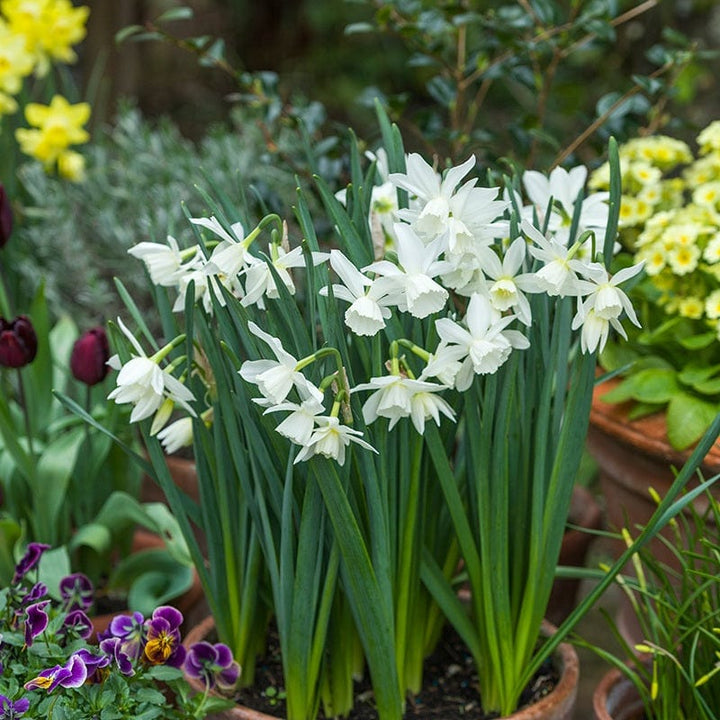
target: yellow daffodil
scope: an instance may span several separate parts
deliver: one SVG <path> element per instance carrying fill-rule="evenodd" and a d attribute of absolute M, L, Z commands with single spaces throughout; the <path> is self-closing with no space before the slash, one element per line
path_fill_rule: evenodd
<path fill-rule="evenodd" d="M 12 31 L 8 24 L 0 18 L 0 92 L 7 97 L 17 94 L 21 88 L 23 78 L 31 73 L 34 63 L 33 56 L 27 51 L 24 37 Z M 8 107 L 12 113 L 17 106 L 14 100 L 10 102 L 0 102 L 0 114 L 3 114 L 3 107 Z"/>
<path fill-rule="evenodd" d="M 63 96 L 55 95 L 49 106 L 31 103 L 26 106 L 25 113 L 28 122 L 34 129 L 19 128 L 15 133 L 22 151 L 40 161 L 49 169 L 58 161 L 61 174 L 71 179 L 81 179 L 83 165 L 76 153 L 66 154 L 69 146 L 88 142 L 89 134 L 82 126 L 88 121 L 90 114 L 90 106 L 86 103 L 71 105 Z"/>
<path fill-rule="evenodd" d="M 35 72 L 41 76 L 47 73 L 51 62 L 56 61 L 67 63 L 75 62 L 77 58 L 72 46 L 80 42 L 86 35 L 85 26 L 90 9 L 86 6 L 74 7 L 70 0 L 0 0 L 0 10 L 14 33 L 25 38 L 26 48 L 33 56 L 35 64 Z"/>

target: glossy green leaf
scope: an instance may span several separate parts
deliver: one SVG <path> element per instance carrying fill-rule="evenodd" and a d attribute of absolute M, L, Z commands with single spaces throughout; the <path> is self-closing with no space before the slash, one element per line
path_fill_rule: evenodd
<path fill-rule="evenodd" d="M 674 396 L 669 402 L 667 414 L 667 428 L 668 438 L 672 446 L 677 449 L 683 449 L 687 448 L 697 441 L 705 432 L 715 418 L 720 408 L 717 404 L 710 403 L 686 393 L 682 392 Z"/>

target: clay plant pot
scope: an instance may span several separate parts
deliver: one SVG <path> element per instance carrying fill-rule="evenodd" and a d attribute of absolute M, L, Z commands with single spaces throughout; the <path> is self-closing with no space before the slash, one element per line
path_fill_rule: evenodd
<path fill-rule="evenodd" d="M 619 669 L 615 668 L 605 674 L 596 688 L 593 695 L 593 707 L 595 720 L 642 720 L 644 716 L 644 707 L 638 692 L 632 682 L 623 675 Z"/>
<path fill-rule="evenodd" d="M 692 451 L 679 452 L 672 447 L 667 439 L 665 418 L 661 412 L 635 420 L 628 420 L 629 403 L 612 404 L 603 402 L 602 396 L 618 384 L 619 380 L 614 379 L 594 387 L 587 444 L 588 450 L 597 463 L 600 484 L 605 503 L 605 514 L 607 527 L 615 532 L 627 526 L 633 536 L 637 535 L 637 527 L 646 525 L 657 507 L 648 489 L 653 488 L 661 497 L 665 496 L 675 478 L 673 468 L 680 469 Z M 627 598 L 623 595 L 620 599 L 617 619 L 623 635 L 632 647 L 643 639 L 639 634 L 639 627 Z M 655 538 L 649 545 L 656 559 L 671 568 L 678 568 L 677 559 L 661 538 Z M 716 443 L 707 455 L 701 467 L 706 478 L 720 471 L 720 443 Z M 694 508 L 701 514 L 707 509 L 707 499 L 702 495 L 694 501 Z M 618 557 L 624 546 L 619 539 L 608 548 Z M 661 535 L 674 541 L 671 528 L 666 528 Z M 625 571 L 633 572 L 630 564 Z"/>
<path fill-rule="evenodd" d="M 554 657 L 560 680 L 552 691 L 538 702 L 499 720 L 573 720 L 579 677 L 579 662 L 577 654 L 572 646 L 566 643 L 561 643 Z M 237 704 L 231 709 L 207 716 L 209 720 L 283 720 L 276 717 Z M 213 616 L 209 616 L 189 631 L 182 643 L 187 647 L 202 640 L 208 639 L 214 632 L 215 625 Z M 190 684 L 198 692 L 204 692 L 204 686 L 194 678 L 187 677 Z M 555 630 L 554 626 L 546 622 L 543 627 L 545 633 L 551 633 Z"/>

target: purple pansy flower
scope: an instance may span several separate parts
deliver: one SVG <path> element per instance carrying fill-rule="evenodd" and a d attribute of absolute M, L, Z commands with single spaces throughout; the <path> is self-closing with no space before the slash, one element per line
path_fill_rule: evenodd
<path fill-rule="evenodd" d="M 30 605 L 26 608 L 25 627 L 25 643 L 27 647 L 31 646 L 35 638 L 45 630 L 48 624 L 48 616 L 44 608 L 50 603 L 49 599 Z"/>
<path fill-rule="evenodd" d="M 113 658 L 122 675 L 131 676 L 135 674 L 135 670 L 133 666 L 131 658 L 125 653 L 121 639 L 117 637 L 111 637 L 101 640 L 99 644 L 100 650 L 109 657 Z"/>
<path fill-rule="evenodd" d="M 222 643 L 212 644 L 205 641 L 201 641 L 194 644 L 189 648 L 184 664 L 184 668 L 188 675 L 202 681 L 206 687 L 212 688 L 216 685 L 224 690 L 231 690 L 238 681 L 241 670 L 240 665 L 233 659 L 232 654 L 228 646 Z"/>
<path fill-rule="evenodd" d="M 129 615 L 124 615 L 116 616 L 111 622 L 107 630 L 99 639 L 100 641 L 111 638 L 116 638 L 120 639 L 122 652 L 126 655 L 133 661 L 137 660 L 142 654 L 144 648 L 145 634 L 145 620 L 143 615 L 137 611 Z"/>
<path fill-rule="evenodd" d="M 66 688 L 76 688 L 82 686 L 87 678 L 88 670 L 81 657 L 76 653 L 71 656 L 64 666 L 58 665 L 51 668 L 41 671 L 40 675 L 32 680 L 28 681 L 24 686 L 26 690 L 41 689 L 45 689 L 49 694 L 59 685 Z"/>
<path fill-rule="evenodd" d="M 77 609 L 68 613 L 65 618 L 59 634 L 66 635 L 69 631 L 75 636 L 87 640 L 92 634 L 92 624 L 86 613 L 83 610 Z"/>
<path fill-rule="evenodd" d="M 29 707 L 29 700 L 26 698 L 20 698 L 14 701 L 12 701 L 4 695 L 0 694 L 0 720 L 15 720 L 27 711 Z"/>
<path fill-rule="evenodd" d="M 82 573 L 74 573 L 65 577 L 60 581 L 59 588 L 61 597 L 65 604 L 65 608 L 69 611 L 77 609 L 85 610 L 89 609 L 93 601 L 94 587 L 88 577 Z"/>
<path fill-rule="evenodd" d="M 33 568 L 37 565 L 42 555 L 51 546 L 43 543 L 32 542 L 28 544 L 25 554 L 20 560 L 16 566 L 12 582 L 13 585 L 19 583 L 22 578 Z"/>
<path fill-rule="evenodd" d="M 185 658 L 185 649 L 181 644 L 181 638 L 179 628 L 183 620 L 182 612 L 170 606 L 162 606 L 155 609 L 151 618 L 146 622 L 147 636 L 144 652 L 145 658 L 152 664 L 164 664 L 180 668 Z"/>
<path fill-rule="evenodd" d="M 73 657 L 77 656 L 86 667 L 88 677 L 98 669 L 107 667 L 111 662 L 110 657 L 103 653 L 96 655 L 86 648 L 81 648 L 73 654 Z"/>

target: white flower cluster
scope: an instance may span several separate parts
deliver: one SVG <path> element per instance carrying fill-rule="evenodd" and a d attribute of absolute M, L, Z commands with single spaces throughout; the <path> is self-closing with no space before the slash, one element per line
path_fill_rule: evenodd
<path fill-rule="evenodd" d="M 476 179 L 465 179 L 475 165 L 475 157 L 440 174 L 415 153 L 407 156 L 406 173 L 382 173 L 384 202 L 372 205 L 371 215 L 382 205 L 384 235 L 393 249 L 364 267 L 358 267 L 338 249 L 313 255 L 314 264 L 327 260 L 338 281 L 320 291 L 348 304 L 344 314 L 345 325 L 357 336 L 374 336 L 384 329 L 393 312 L 408 313 L 419 320 L 431 319 L 439 342 L 432 352 L 403 339 L 392 343 L 389 373 L 349 388 L 342 367 L 315 386 L 302 371 L 318 359 L 323 350 L 307 358 L 295 358 L 283 348 L 282 342 L 251 322 L 247 328 L 270 348 L 276 359 L 246 360 L 239 371 L 244 380 L 257 386 L 265 413 L 287 413 L 276 429 L 300 448 L 295 463 L 319 454 L 343 462 L 350 442 L 372 450 L 359 431 L 340 421 L 340 410 L 349 411 L 349 394 L 370 391 L 362 409 L 366 425 L 386 417 L 391 428 L 402 418 L 409 418 L 421 435 L 429 418 L 439 425 L 442 415 L 454 420 L 454 411 L 441 395 L 447 389 L 468 390 L 475 376 L 495 373 L 514 351 L 530 347 L 524 330 L 533 322 L 529 295 L 536 293 L 577 299 L 572 329 L 580 331 L 581 351 L 590 353 L 605 345 L 610 327 L 625 336 L 620 320 L 624 312 L 632 323 L 639 324 L 626 294 L 617 286 L 639 272 L 640 264 L 612 276 L 592 257 L 596 236 L 603 237 L 608 215 L 607 192 L 582 197 L 586 169 L 554 170 L 549 178 L 528 171 L 522 180 L 531 203 L 523 207 L 519 198 L 495 188 L 478 187 Z M 145 261 L 154 283 L 178 287 L 177 309 L 184 307 L 184 291 L 194 279 L 197 298 L 211 311 L 207 280 L 211 277 L 246 304 L 264 308 L 264 298 L 279 297 L 267 262 L 249 252 L 260 226 L 247 236 L 237 223 L 228 231 L 213 217 L 192 219 L 220 239 L 207 260 L 198 247 L 181 253 L 172 237 L 168 248 L 144 242 L 131 251 Z M 299 248 L 288 250 L 286 238 L 270 247 L 271 262 L 291 294 L 295 289 L 289 269 L 305 264 Z M 424 361 L 417 377 L 399 354 L 398 342 Z M 409 207 L 400 209 L 389 198 L 388 185 L 409 194 Z M 521 208 L 521 231 L 511 238 L 511 206 Z M 327 414 L 324 401 L 328 387 L 334 388 L 333 409 Z M 465 315 L 459 320 L 452 309 L 451 301 L 465 306 Z M 569 235 L 574 218 L 577 226 L 574 241 Z M 546 228 L 545 235 L 533 223 Z"/>

